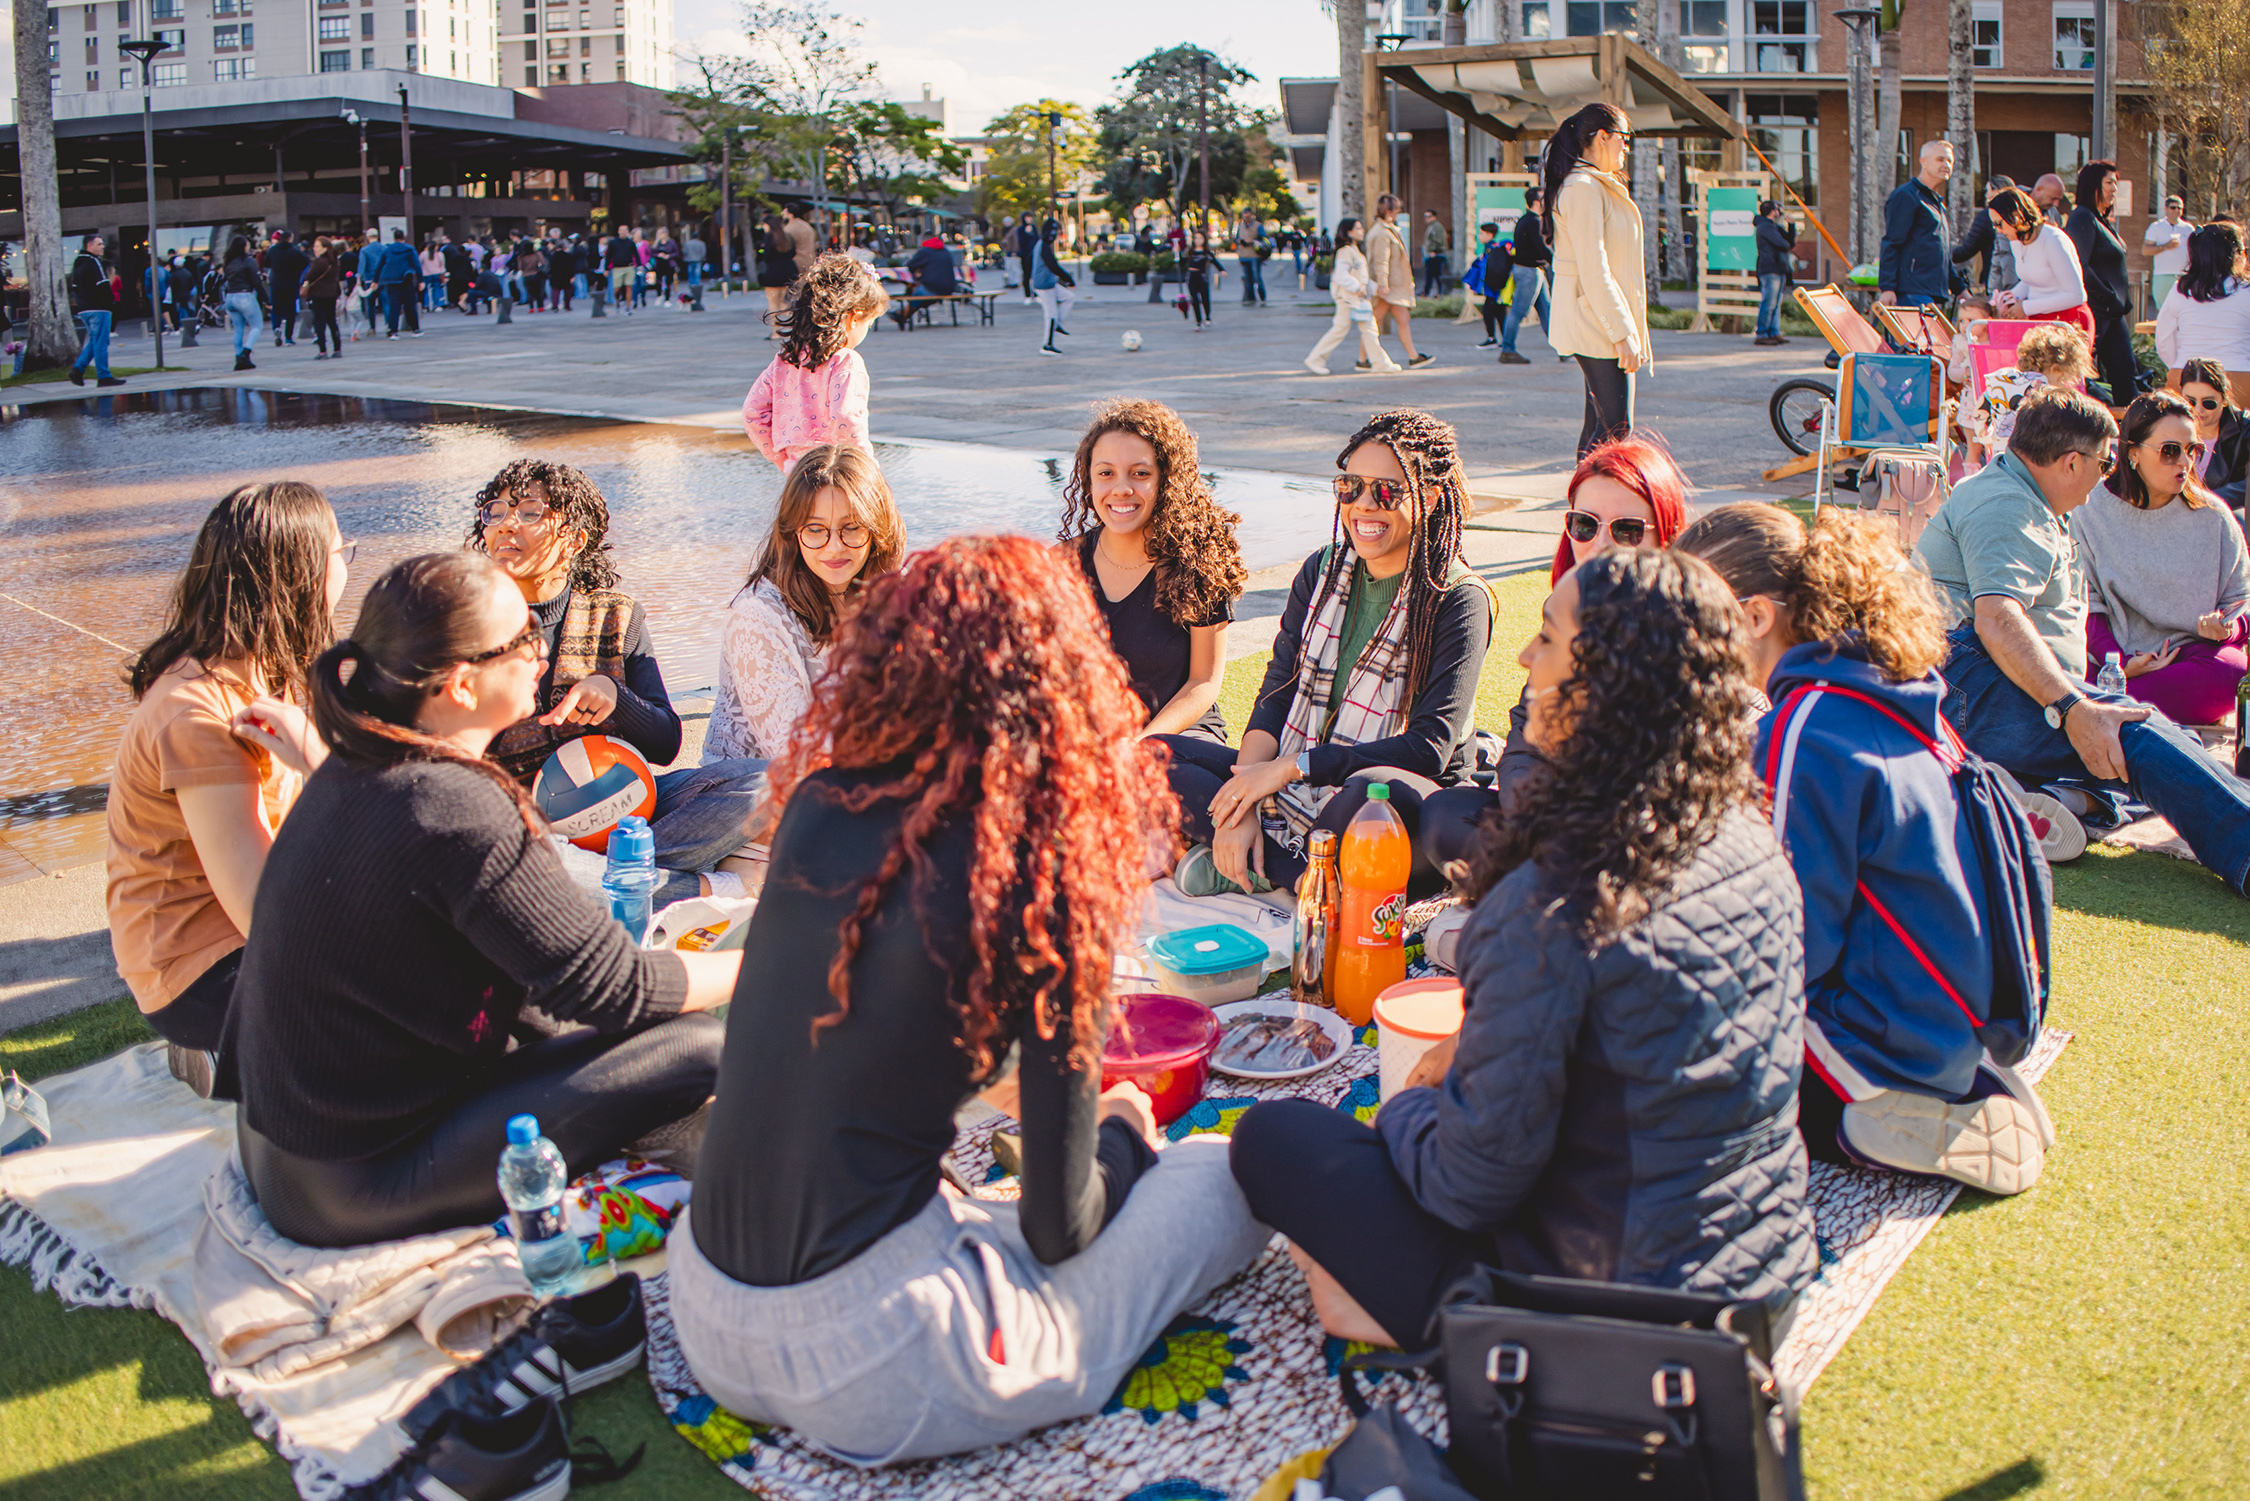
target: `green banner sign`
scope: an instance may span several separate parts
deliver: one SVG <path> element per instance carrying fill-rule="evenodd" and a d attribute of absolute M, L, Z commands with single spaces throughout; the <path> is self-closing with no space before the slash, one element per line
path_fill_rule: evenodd
<path fill-rule="evenodd" d="M 1474 190 L 1474 206 L 1472 233 L 1486 223 L 1497 225 L 1498 239 L 1504 243 L 1510 240 L 1516 220 L 1525 209 L 1525 190 L 1520 187 L 1502 187 L 1479 185 Z"/>
<path fill-rule="evenodd" d="M 1749 188 L 1709 188 L 1703 193 L 1701 243 L 1705 270 L 1755 271 L 1757 262 L 1756 216 L 1760 200 L 1759 191 Z"/>

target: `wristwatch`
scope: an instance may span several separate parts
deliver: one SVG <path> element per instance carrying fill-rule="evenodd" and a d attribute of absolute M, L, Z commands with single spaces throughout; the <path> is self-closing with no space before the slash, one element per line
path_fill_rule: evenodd
<path fill-rule="evenodd" d="M 1301 750 L 1296 756 L 1294 762 L 1297 780 L 1309 781 L 1311 772 L 1309 756 L 1309 750 Z"/>
<path fill-rule="evenodd" d="M 2043 711 L 2045 719 L 2051 728 L 2058 730 L 2063 729 L 2069 712 L 2078 704 L 2086 701 L 2085 695 L 2073 691 L 2045 707 Z"/>

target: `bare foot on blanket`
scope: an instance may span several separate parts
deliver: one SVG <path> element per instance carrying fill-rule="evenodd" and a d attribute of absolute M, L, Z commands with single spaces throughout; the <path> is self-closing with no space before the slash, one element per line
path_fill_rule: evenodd
<path fill-rule="evenodd" d="M 1387 1331 L 1361 1307 L 1344 1288 L 1292 1241 L 1287 1248 L 1290 1256 L 1307 1279 L 1317 1317 L 1325 1332 L 1339 1339 L 1359 1342 L 1382 1348 L 1396 1348 L 1396 1343 Z"/>

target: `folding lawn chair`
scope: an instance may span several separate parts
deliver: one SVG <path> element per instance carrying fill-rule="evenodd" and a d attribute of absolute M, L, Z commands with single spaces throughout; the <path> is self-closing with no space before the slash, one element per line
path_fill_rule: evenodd
<path fill-rule="evenodd" d="M 1829 468 L 1829 455 L 1855 449 L 1860 458 L 1858 508 L 1888 517 L 1898 529 L 1901 545 L 1909 550 L 1948 492 L 1952 403 L 1947 397 L 1943 357 L 1930 354 L 1853 353 L 1841 357 L 1836 401 L 1824 404 L 1820 450 L 1813 501 L 1816 519 L 1822 503 L 1838 504 Z"/>
<path fill-rule="evenodd" d="M 1840 289 L 1831 285 L 1817 288 L 1797 287 L 1794 295 L 1802 310 L 1841 357 L 1858 353 L 1872 354 L 1884 352 L 1883 334 L 1865 319 Z"/>
<path fill-rule="evenodd" d="M 1896 351 L 1932 354 L 1949 359 L 1955 334 L 1955 328 L 1935 305 L 1918 308 L 1894 307 L 1876 303 L 1871 307 L 1877 322 L 1892 346 Z"/>

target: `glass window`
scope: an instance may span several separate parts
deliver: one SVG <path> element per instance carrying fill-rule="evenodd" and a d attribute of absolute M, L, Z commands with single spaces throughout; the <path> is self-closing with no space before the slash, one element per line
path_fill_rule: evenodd
<path fill-rule="evenodd" d="M 592 47 L 592 37 L 580 37 L 579 53 L 580 57 L 587 57 L 591 55 Z"/>
<path fill-rule="evenodd" d="M 184 0 L 152 0 L 150 14 L 152 20 L 178 20 L 184 17 Z M 218 7 L 214 5 L 214 14 L 220 13 Z"/>
<path fill-rule="evenodd" d="M 98 7 L 94 5 L 86 5 L 83 11 L 83 30 L 90 32 L 98 31 Z"/>
<path fill-rule="evenodd" d="M 371 13 L 365 13 L 360 16 L 360 36 L 362 40 L 372 40 L 375 35 L 375 16 Z"/>
<path fill-rule="evenodd" d="M 569 56 L 570 44 L 567 38 L 550 38 L 547 43 L 547 55 L 551 58 Z"/>
<path fill-rule="evenodd" d="M 616 80 L 620 82 L 627 81 L 627 65 L 625 61 L 620 60 L 615 64 Z"/>
<path fill-rule="evenodd" d="M 117 23 L 120 27 L 131 28 L 133 21 L 133 17 L 131 0 L 118 0 L 117 7 Z"/>
<path fill-rule="evenodd" d="M 1973 0 L 1972 15 L 1972 63 L 1975 68 L 1999 68 L 2003 66 L 2003 37 L 2002 6 L 1999 0 Z"/>
<path fill-rule="evenodd" d="M 361 53 L 361 60 L 360 65 L 362 70 L 372 70 L 376 67 L 375 58 L 375 52 L 373 48 L 362 48 Z"/>
<path fill-rule="evenodd" d="M 1810 206 L 1818 207 L 1818 98 L 1814 95 L 1768 95 L 1752 93 L 1745 96 L 1746 121 L 1754 141 L 1797 194 Z"/>
<path fill-rule="evenodd" d="M 159 29 L 154 34 L 155 39 L 160 42 L 167 51 L 185 50 L 185 29 Z"/>
<path fill-rule="evenodd" d="M 186 83 L 186 64 L 183 62 L 157 63 L 153 69 L 153 85 L 157 87 L 180 86 Z"/>
<path fill-rule="evenodd" d="M 2090 136 L 2059 133 L 2055 133 L 2054 171 L 2068 182 L 2074 182 L 2077 174 L 2091 158 Z"/>
<path fill-rule="evenodd" d="M 2053 0 L 2054 68 L 2060 71 L 2092 71 L 2096 36 L 2090 0 Z"/>
<path fill-rule="evenodd" d="M 101 75 L 98 69 L 88 69 L 85 75 L 87 92 L 93 92 L 100 91 L 100 81 Z"/>
<path fill-rule="evenodd" d="M 1724 37 L 1729 33 L 1727 0 L 1688 0 L 1684 7 L 1685 35 L 1701 37 Z"/>
<path fill-rule="evenodd" d="M 1629 32 L 1635 28 L 1636 21 L 1634 0 L 1566 0 L 1566 16 L 1569 35 L 1597 35 L 1612 31 Z"/>
<path fill-rule="evenodd" d="M 255 78 L 256 59 L 248 57 L 232 57 L 213 60 L 213 82 L 224 82 L 250 80 Z"/>
<path fill-rule="evenodd" d="M 621 34 L 613 38 L 615 46 L 614 51 L 620 55 L 624 54 L 626 47 L 626 40 Z"/>
<path fill-rule="evenodd" d="M 318 40 L 326 42 L 348 40 L 350 35 L 350 18 L 346 16 L 319 17 L 318 23 Z"/>
<path fill-rule="evenodd" d="M 415 44 L 409 43 L 406 48 L 406 67 L 408 71 L 414 71 L 418 68 L 419 56 L 419 49 Z"/>
<path fill-rule="evenodd" d="M 350 70 L 350 54 L 348 50 L 322 51 L 319 55 L 320 69 L 321 73 L 345 72 Z"/>
<path fill-rule="evenodd" d="M 232 50 L 239 46 L 240 27 L 232 24 L 216 26 L 213 30 L 212 44 L 215 50 Z"/>
<path fill-rule="evenodd" d="M 412 9 L 405 11 L 405 35 L 411 38 L 418 35 L 418 12 Z"/>
<path fill-rule="evenodd" d="M 121 67 L 119 71 L 119 89 L 124 90 L 131 90 L 137 88 L 140 82 L 137 67 Z"/>

